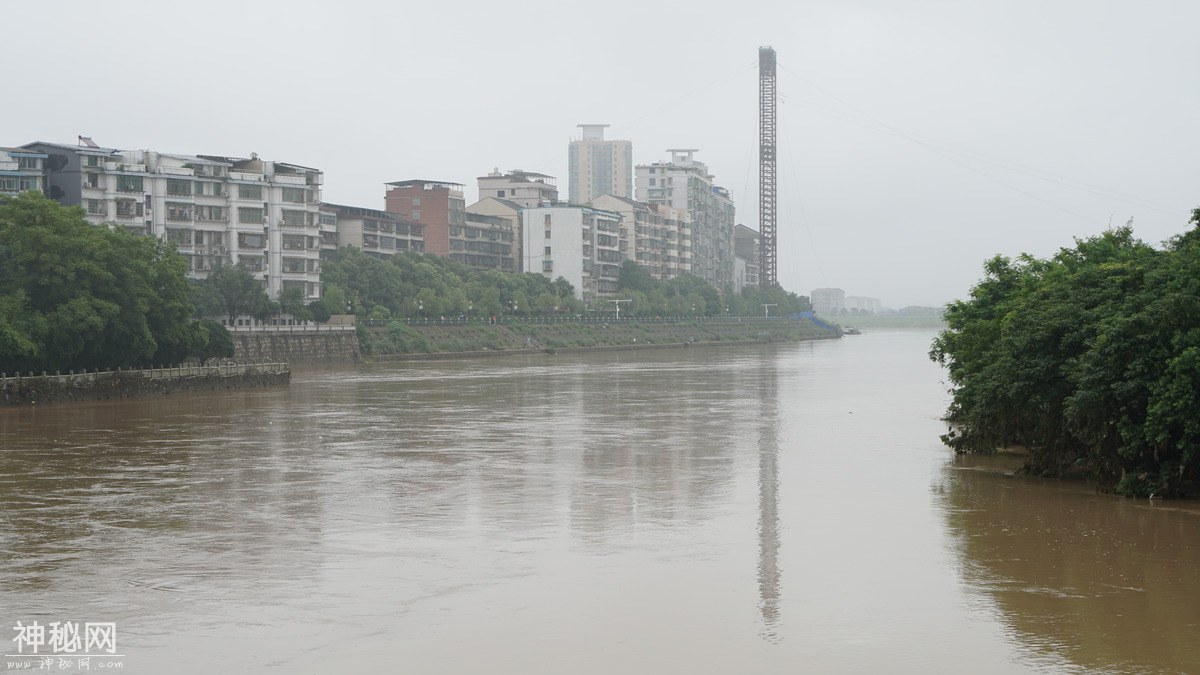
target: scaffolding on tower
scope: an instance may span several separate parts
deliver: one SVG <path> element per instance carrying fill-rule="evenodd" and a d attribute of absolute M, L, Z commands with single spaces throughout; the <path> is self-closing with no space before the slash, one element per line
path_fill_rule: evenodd
<path fill-rule="evenodd" d="M 776 123 L 776 52 L 770 46 L 759 48 L 759 202 L 760 266 L 760 286 L 765 287 L 775 287 L 779 285 L 777 273 L 777 195 L 776 160 L 777 156 Z"/>

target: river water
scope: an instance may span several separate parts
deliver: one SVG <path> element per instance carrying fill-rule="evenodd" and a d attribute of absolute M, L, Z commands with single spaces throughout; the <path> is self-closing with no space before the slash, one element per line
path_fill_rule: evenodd
<path fill-rule="evenodd" d="M 126 673 L 211 673 L 1020 672 L 1195 672 L 1200 669 L 1200 513 L 1194 505 L 1122 500 L 1076 484 L 1011 476 L 1005 459 L 956 459 L 937 440 L 947 399 L 941 371 L 924 357 L 932 333 L 900 330 L 797 345 L 666 350 L 375 365 L 297 372 L 290 387 L 0 410 L 0 648 L 18 653 L 16 622 L 112 622 L 116 652 L 88 664 L 119 664 Z"/>

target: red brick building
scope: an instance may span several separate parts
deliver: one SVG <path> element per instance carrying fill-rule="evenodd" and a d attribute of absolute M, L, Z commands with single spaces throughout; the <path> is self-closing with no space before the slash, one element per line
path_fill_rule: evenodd
<path fill-rule="evenodd" d="M 450 256 L 450 229 L 455 228 L 461 231 L 465 224 L 465 203 L 462 184 L 418 179 L 386 183 L 385 210 L 407 220 L 424 225 L 424 252 L 444 256 Z"/>

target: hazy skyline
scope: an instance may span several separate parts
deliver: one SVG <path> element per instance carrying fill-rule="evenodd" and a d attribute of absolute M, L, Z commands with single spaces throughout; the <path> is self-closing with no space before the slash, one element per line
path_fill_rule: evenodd
<path fill-rule="evenodd" d="M 496 168 L 539 171 L 557 176 L 562 199 L 567 197 L 567 145 L 581 123 L 608 123 L 607 138 L 630 139 L 637 164 L 667 159 L 667 147 L 692 147 L 738 204 L 738 222 L 757 228 L 757 47 L 770 44 L 778 51 L 780 106 L 780 278 L 785 288 L 804 294 L 823 285 L 881 299 L 885 305 L 938 304 L 963 295 L 979 277 L 983 260 L 997 253 L 1044 255 L 1133 217 L 1136 235 L 1153 243 L 1185 231 L 1190 209 L 1200 205 L 1200 164 L 1192 156 L 1200 140 L 1200 45 L 1192 35 L 1200 5 L 1187 2 L 899 2 L 693 3 L 686 12 L 667 4 L 615 2 L 578 7 L 481 3 L 205 3 L 184 9 L 152 2 L 83 3 L 53 2 L 5 6 L 10 52 L 25 60 L 5 77 L 6 103 L 0 110 L 0 146 L 43 141 L 71 143 L 81 133 L 105 146 L 200 154 L 258 155 L 320 168 L 326 173 L 324 200 L 383 209 L 383 182 L 417 177 L 462 182 L 474 202 L 476 178 Z"/>

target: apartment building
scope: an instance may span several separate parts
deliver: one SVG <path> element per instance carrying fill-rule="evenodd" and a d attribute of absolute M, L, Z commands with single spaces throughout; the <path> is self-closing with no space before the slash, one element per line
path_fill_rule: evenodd
<path fill-rule="evenodd" d="M 523 207 L 515 202 L 495 197 L 482 197 L 479 201 L 466 207 L 467 218 L 471 219 L 471 214 L 501 218 L 504 222 L 506 227 L 511 228 L 513 235 L 513 255 L 515 267 L 514 271 L 523 272 L 522 249 L 523 251 L 522 236 L 521 211 Z"/>
<path fill-rule="evenodd" d="M 47 155 L 47 194 L 64 204 L 82 206 L 89 222 L 123 227 L 135 233 L 160 237 L 172 244 L 189 260 L 189 277 L 204 278 L 217 265 L 240 263 L 262 280 L 270 297 L 277 298 L 282 289 L 299 288 L 307 299 L 320 298 L 320 203 L 323 175 L 319 169 L 283 162 L 211 155 L 185 155 L 146 150 L 125 150 L 101 147 L 82 137 L 80 146 L 37 142 L 22 147 Z"/>
<path fill-rule="evenodd" d="M 734 237 L 735 244 L 734 271 L 734 293 L 740 293 L 745 287 L 759 285 L 760 236 L 758 232 L 739 223 L 735 228 Z"/>
<path fill-rule="evenodd" d="M 27 149 L 0 147 L 0 195 L 14 195 L 28 191 L 45 192 L 45 164 L 47 154 Z"/>
<path fill-rule="evenodd" d="M 486 197 L 496 197 L 514 202 L 525 208 L 558 203 L 558 191 L 554 177 L 543 174 L 516 169 L 502 175 L 497 168 L 486 176 L 476 178 L 480 200 Z"/>
<path fill-rule="evenodd" d="M 465 214 L 465 225 L 461 227 L 452 227 L 450 231 L 450 258 L 481 270 L 496 269 L 506 272 L 516 272 L 518 253 L 515 246 L 516 234 L 511 221 L 504 217 L 469 212 Z"/>
<path fill-rule="evenodd" d="M 604 140 L 605 124 L 581 124 L 582 136 L 569 142 L 568 155 L 569 167 L 568 171 L 569 203 L 578 205 L 585 204 L 602 195 L 607 194 L 633 199 L 633 178 L 632 143 L 627 140 Z"/>
<path fill-rule="evenodd" d="M 673 278 L 690 272 L 691 258 L 691 233 L 686 212 L 661 204 L 650 204 L 607 193 L 591 200 L 590 206 L 620 214 L 626 230 L 630 233 L 632 241 L 626 252 L 626 259 L 634 261 L 645 268 L 654 278 L 662 280 Z"/>
<path fill-rule="evenodd" d="M 691 236 L 691 266 L 690 273 L 721 289 L 732 285 L 733 277 L 735 207 L 727 190 L 714 184 L 714 179 L 704 163 L 695 160 L 696 149 L 670 149 L 670 161 L 636 166 L 636 192 L 638 201 L 667 206 L 687 213 Z"/>
<path fill-rule="evenodd" d="M 333 214 L 334 249 L 348 246 L 352 246 L 373 257 L 384 258 L 409 251 L 424 252 L 424 234 L 425 226 L 402 218 L 397 214 L 386 211 L 362 207 L 326 203 L 322 205 L 322 216 Z M 322 230 L 322 249 L 327 250 L 325 227 L 323 223 Z"/>
<path fill-rule="evenodd" d="M 462 184 L 436 180 L 414 179 L 387 183 L 385 195 L 385 210 L 411 222 L 424 226 L 424 252 L 447 257 L 451 254 L 451 228 L 463 228 L 465 224 L 465 203 Z"/>
<path fill-rule="evenodd" d="M 612 295 L 616 293 L 622 264 L 628 248 L 628 236 L 620 214 L 595 208 L 559 205 L 528 208 L 521 211 L 524 269 L 530 272 L 540 271 L 548 278 L 563 277 L 573 285 L 579 298 Z"/>

